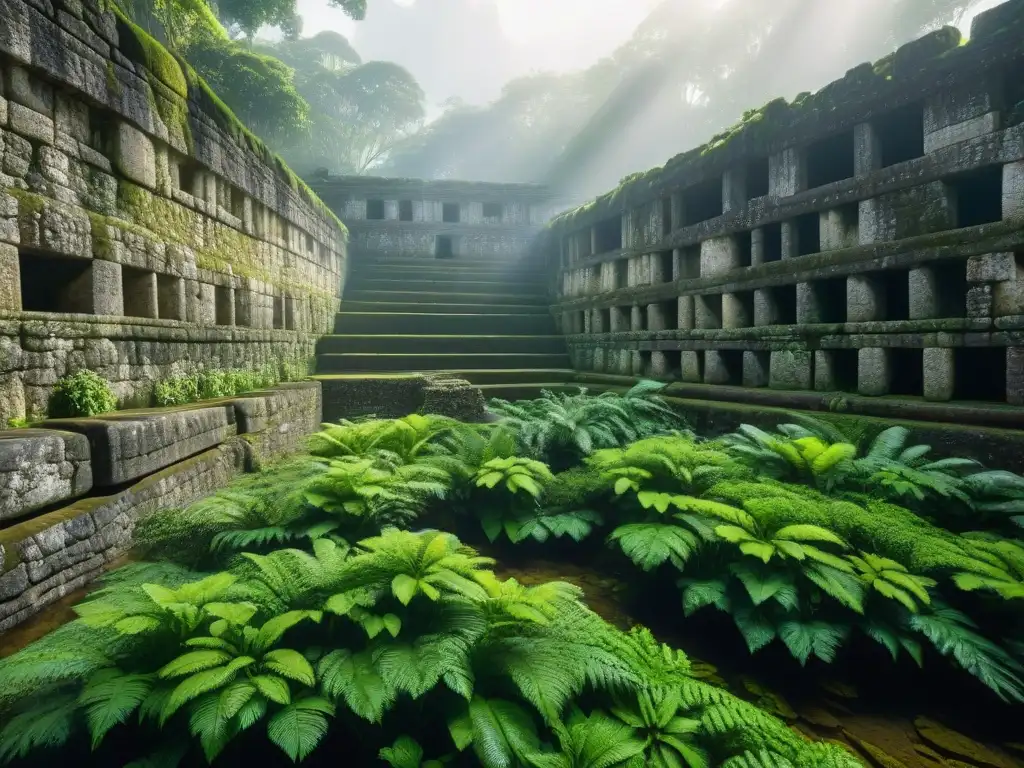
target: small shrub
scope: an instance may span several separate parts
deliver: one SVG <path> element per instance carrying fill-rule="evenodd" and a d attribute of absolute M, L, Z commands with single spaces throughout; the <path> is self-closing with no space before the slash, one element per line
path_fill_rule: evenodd
<path fill-rule="evenodd" d="M 91 416 L 116 410 L 117 402 L 107 381 L 94 372 L 87 369 L 83 369 L 65 376 L 58 381 L 50 398 L 48 412 L 51 417 L 59 418 Z"/>

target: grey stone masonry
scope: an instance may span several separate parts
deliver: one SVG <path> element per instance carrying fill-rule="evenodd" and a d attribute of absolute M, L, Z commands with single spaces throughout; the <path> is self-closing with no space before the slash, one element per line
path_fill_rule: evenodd
<path fill-rule="evenodd" d="M 548 266 L 551 286 L 573 284 L 563 278 L 599 268 L 607 278 L 584 296 L 556 289 L 552 312 L 611 312 L 611 320 L 567 339 L 575 365 L 634 371 L 620 360 L 638 354 L 659 378 L 724 385 L 909 399 L 913 406 L 969 400 L 978 419 L 1018 426 L 1021 415 L 1004 406 L 1024 401 L 1024 183 L 1024 108 L 1019 85 L 1024 79 L 1024 0 L 1008 0 L 976 16 L 968 40 L 952 27 L 932 31 L 876 62 L 847 62 L 847 74 L 814 93 L 772 101 L 704 146 L 690 148 L 653 170 L 626 178 L 617 188 L 557 217 L 536 237 L 531 253 Z M 809 395 L 771 391 L 735 396 L 745 401 L 786 406 Z M 632 324 L 616 321 L 617 308 L 643 307 Z M 662 325 L 662 315 L 676 303 L 676 324 Z M 881 410 L 890 406 L 888 399 L 863 407 Z M 662 365 L 655 352 L 680 365 Z M 967 377 L 966 370 L 986 371 L 985 376 Z M 674 273 L 665 275 L 669 253 Z"/>
<path fill-rule="evenodd" d="M 332 331 L 346 272 L 347 230 L 338 218 L 264 148 L 254 145 L 233 125 L 237 120 L 210 99 L 194 73 L 140 29 L 118 20 L 114 5 L 103 0 L 0 0 L 0 317 L 0 419 L 43 419 L 54 384 L 63 376 L 87 366 L 109 381 L 121 407 L 148 406 L 158 381 L 198 371 L 298 363 L 312 357 L 318 336 Z M 284 324 L 273 324 L 273 299 L 292 307 Z"/>
<path fill-rule="evenodd" d="M 136 522 L 158 510 L 183 507 L 226 485 L 235 476 L 300 449 L 307 436 L 318 429 L 322 418 L 321 388 L 319 382 L 298 382 L 251 394 L 212 408 L 198 408 L 152 414 L 158 421 L 173 413 L 198 414 L 209 424 L 209 413 L 218 410 L 245 433 L 244 439 L 222 429 L 222 440 L 202 448 L 194 438 L 197 431 L 177 422 L 180 439 L 148 453 L 147 477 L 127 479 L 128 487 L 107 485 L 113 461 L 95 452 L 119 444 L 121 476 L 127 478 L 132 461 L 126 457 L 148 439 L 150 448 L 157 442 L 152 430 L 139 429 L 132 435 L 124 430 L 114 433 L 121 443 L 91 441 L 88 429 L 78 433 L 42 428 L 0 432 L 0 558 L 0 633 L 16 626 L 59 599 L 88 584 L 131 548 Z M 85 496 L 92 488 L 91 468 L 100 469 L 99 490 Z M 142 423 L 142 414 L 137 414 L 135 424 Z M 164 438 L 171 432 L 165 423 Z"/>

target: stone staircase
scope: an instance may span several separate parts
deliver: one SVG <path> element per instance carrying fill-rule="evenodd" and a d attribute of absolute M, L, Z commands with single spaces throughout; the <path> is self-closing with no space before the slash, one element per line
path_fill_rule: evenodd
<path fill-rule="evenodd" d="M 478 385 L 486 397 L 520 398 L 536 396 L 541 388 L 561 388 L 573 375 L 564 340 L 556 330 L 544 285 L 538 278 L 540 271 L 524 260 L 497 262 L 493 259 L 408 259 L 352 263 L 334 333 L 321 339 L 317 351 L 317 372 L 320 377 L 357 377 L 411 373 L 444 372 Z"/>

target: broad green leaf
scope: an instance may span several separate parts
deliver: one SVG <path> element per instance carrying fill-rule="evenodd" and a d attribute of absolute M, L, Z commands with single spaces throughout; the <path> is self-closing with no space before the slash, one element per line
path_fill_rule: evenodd
<path fill-rule="evenodd" d="M 407 574 L 398 574 L 393 579 L 391 585 L 392 591 L 396 598 L 404 605 L 408 605 L 418 590 L 419 584 L 417 579 Z"/>

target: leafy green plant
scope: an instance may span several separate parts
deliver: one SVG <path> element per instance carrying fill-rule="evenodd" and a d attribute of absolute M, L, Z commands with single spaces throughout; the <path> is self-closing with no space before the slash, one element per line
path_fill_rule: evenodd
<path fill-rule="evenodd" d="M 91 370 L 82 369 L 58 380 L 50 397 L 48 408 L 49 416 L 53 418 L 86 417 L 110 412 L 117 409 L 117 401 L 107 381 Z"/>
<path fill-rule="evenodd" d="M 503 417 L 503 425 L 515 433 L 520 455 L 544 461 L 559 469 L 570 466 L 597 449 L 616 447 L 647 436 L 685 427 L 685 421 L 673 411 L 656 395 L 666 385 L 653 381 L 641 381 L 623 395 L 607 392 L 597 396 L 589 396 L 584 388 L 575 396 L 544 391 L 540 399 L 511 403 L 498 399 L 490 401 L 489 410 Z"/>

